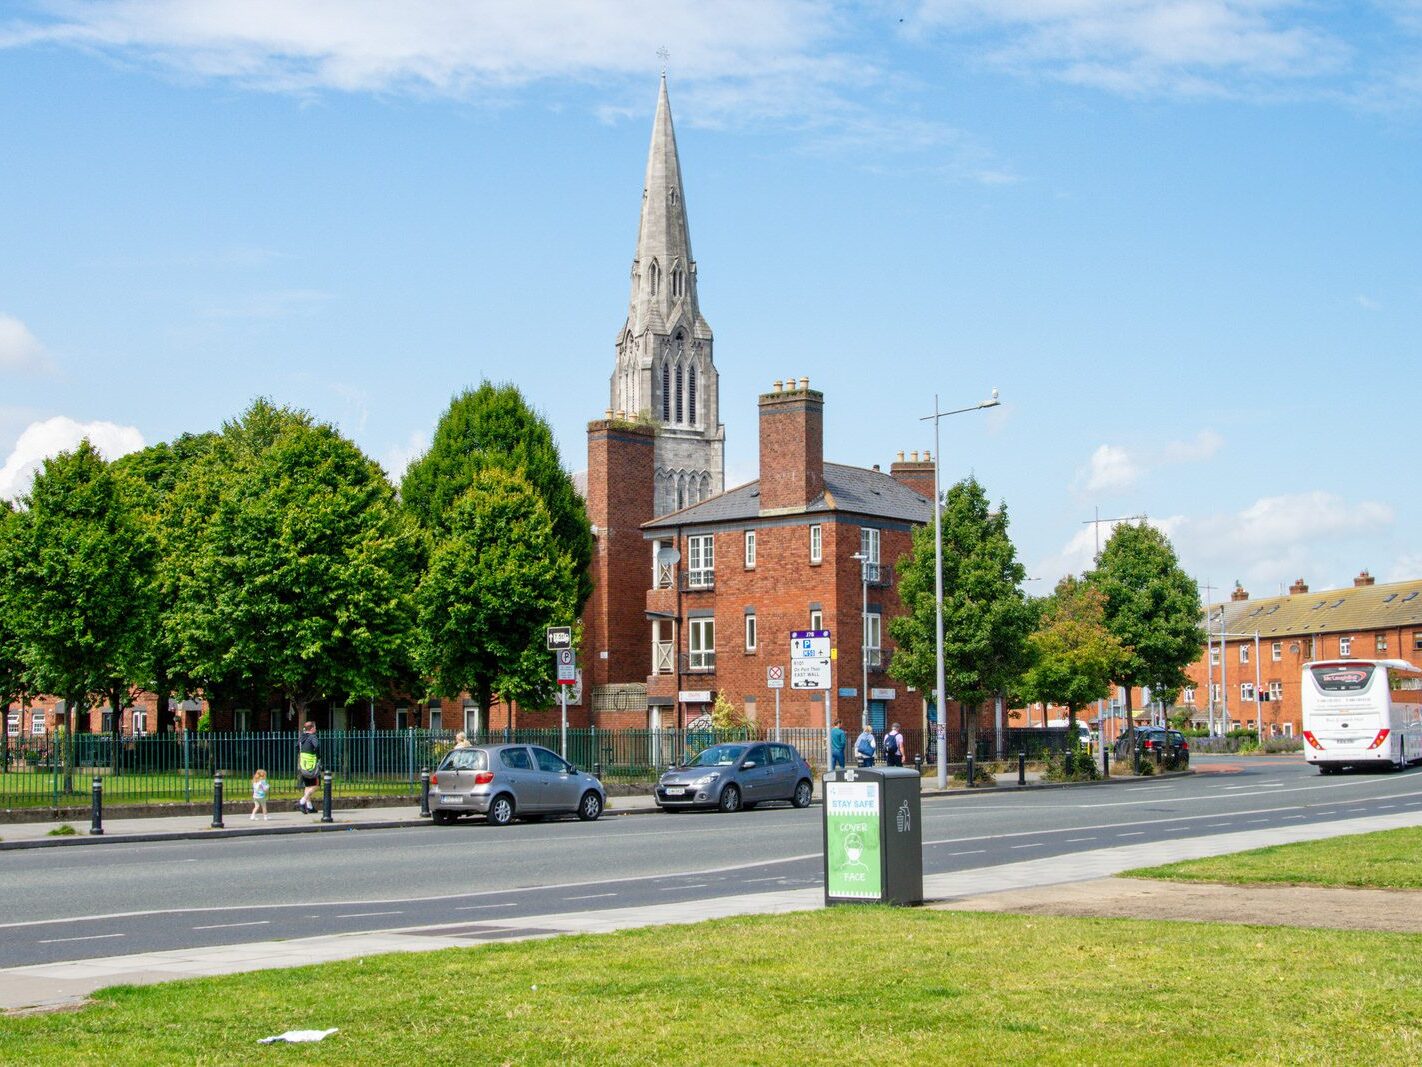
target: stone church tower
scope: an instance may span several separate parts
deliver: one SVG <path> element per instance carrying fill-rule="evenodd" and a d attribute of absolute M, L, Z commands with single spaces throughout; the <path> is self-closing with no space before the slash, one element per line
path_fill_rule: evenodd
<path fill-rule="evenodd" d="M 698 305 L 696 264 L 692 257 L 681 174 L 664 73 L 661 82 L 644 184 L 638 240 L 631 271 L 631 289 L 628 316 L 616 342 L 616 366 L 611 378 L 611 410 L 642 417 L 657 427 L 654 449 L 654 515 L 661 515 L 696 503 L 724 490 L 724 428 L 719 421 L 718 375 L 713 360 L 713 334 Z"/>

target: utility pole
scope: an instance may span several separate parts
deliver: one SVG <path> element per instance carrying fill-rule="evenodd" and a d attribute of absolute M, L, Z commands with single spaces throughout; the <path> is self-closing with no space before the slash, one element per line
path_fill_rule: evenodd
<path fill-rule="evenodd" d="M 1209 627 L 1210 605 L 1210 596 L 1215 588 L 1207 581 L 1200 586 L 1206 593 L 1205 603 L 1207 646 L 1206 650 L 1207 680 L 1206 694 L 1207 698 L 1209 735 L 1214 737 L 1215 711 L 1213 688 L 1213 665 L 1212 658 L 1213 642 Z M 1220 656 L 1223 660 L 1223 651 Z"/>

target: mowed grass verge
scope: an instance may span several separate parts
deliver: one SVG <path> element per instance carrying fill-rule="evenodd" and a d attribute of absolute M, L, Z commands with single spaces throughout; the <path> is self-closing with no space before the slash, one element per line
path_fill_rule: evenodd
<path fill-rule="evenodd" d="M 1262 848 L 1256 850 L 1124 872 L 1122 876 L 1168 880 L 1244 884 L 1257 883 L 1393 889 L 1422 889 L 1422 828 L 1408 828 Z"/>
<path fill-rule="evenodd" d="M 82 1011 L 0 1020 L 0 1061 L 7 1063 L 390 1063 L 783 1064 L 853 1062 L 981 1063 L 1416 1062 L 1422 1058 L 1422 936 L 1119 920 L 1085 920 L 858 907 L 414 954 L 397 954 L 316 967 L 107 990 Z M 322 1044 L 266 1048 L 257 1039 L 289 1028 L 341 1028 Z"/>

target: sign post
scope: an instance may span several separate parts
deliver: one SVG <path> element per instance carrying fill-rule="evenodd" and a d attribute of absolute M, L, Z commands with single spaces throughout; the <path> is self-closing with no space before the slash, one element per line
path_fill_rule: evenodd
<path fill-rule="evenodd" d="M 775 738 L 778 743 L 781 739 L 781 718 L 780 695 L 784 685 L 784 668 L 780 666 L 767 666 L 767 687 L 775 691 Z"/>
<path fill-rule="evenodd" d="M 568 687 L 577 684 L 576 657 L 572 642 L 572 626 L 549 626 L 546 631 L 547 648 L 554 653 L 560 696 L 560 755 L 567 760 L 567 739 L 568 719 L 567 715 L 568 695 Z"/>
<path fill-rule="evenodd" d="M 791 688 L 797 690 L 816 690 L 825 692 L 825 729 L 826 761 L 824 766 L 828 769 L 832 764 L 830 737 L 832 727 L 830 697 L 832 651 L 830 647 L 830 630 L 791 631 Z"/>

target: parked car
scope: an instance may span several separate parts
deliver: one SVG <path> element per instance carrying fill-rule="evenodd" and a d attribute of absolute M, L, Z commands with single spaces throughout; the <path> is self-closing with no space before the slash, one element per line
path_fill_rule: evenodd
<path fill-rule="evenodd" d="M 787 801 L 797 808 L 809 807 L 813 793 L 813 771 L 793 745 L 775 742 L 730 742 L 711 745 L 682 766 L 670 769 L 660 779 L 655 790 L 655 802 L 664 812 L 693 808 L 715 808 L 727 813 L 750 808 L 762 802 Z"/>
<path fill-rule="evenodd" d="M 1189 763 L 1189 742 L 1179 730 L 1169 730 L 1155 726 L 1142 726 L 1134 730 L 1143 758 L 1155 759 L 1159 751 L 1162 763 L 1173 769 L 1187 767 Z M 1131 755 L 1129 735 L 1123 733 L 1116 741 L 1113 747 L 1113 757 L 1117 759 L 1129 759 Z"/>
<path fill-rule="evenodd" d="M 599 818 L 606 806 L 606 790 L 596 777 L 582 772 L 555 753 L 537 745 L 503 744 L 451 749 L 431 777 L 430 805 L 435 823 L 448 825 L 462 815 L 483 815 L 492 825 L 506 825 L 518 817 L 538 818 L 549 815 L 574 814 L 586 822 Z"/>

